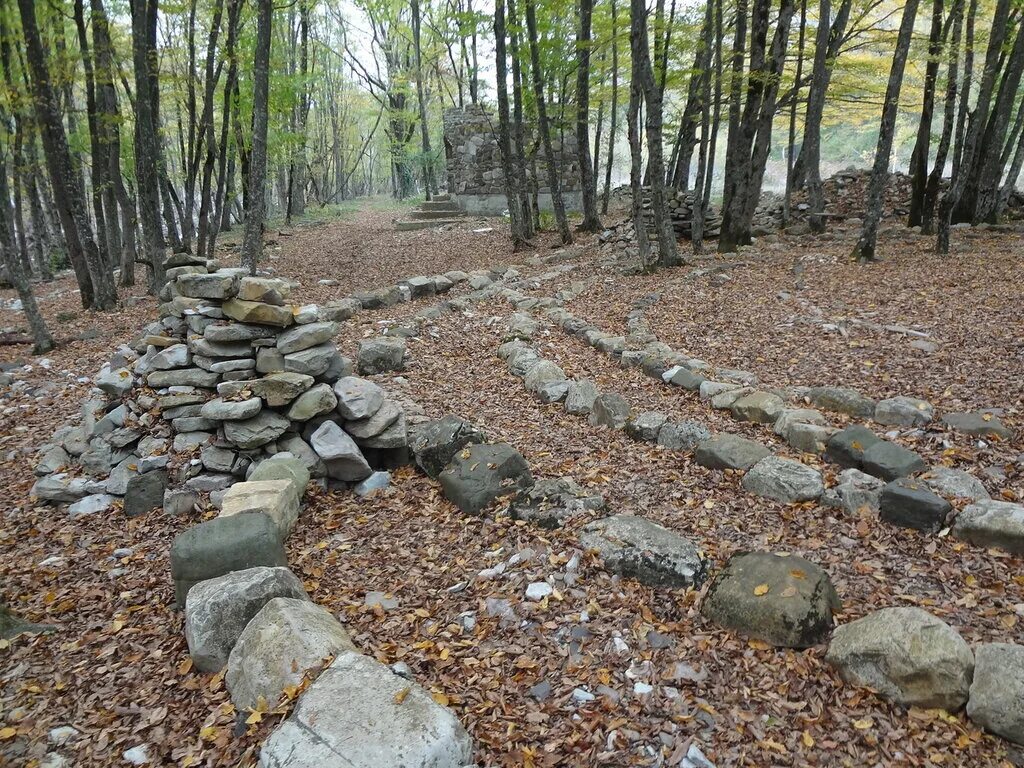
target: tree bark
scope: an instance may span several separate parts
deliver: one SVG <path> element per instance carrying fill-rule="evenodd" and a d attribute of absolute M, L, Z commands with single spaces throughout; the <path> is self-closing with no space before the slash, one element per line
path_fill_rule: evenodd
<path fill-rule="evenodd" d="M 510 219 L 513 250 L 518 250 L 528 243 L 523 228 L 524 214 L 518 176 L 514 167 L 512 149 L 509 102 L 507 88 L 507 68 L 505 8 L 504 0 L 498 0 L 495 4 L 494 29 L 496 52 L 496 72 L 497 100 L 499 116 L 499 150 L 504 184 Z"/>
<path fill-rule="evenodd" d="M 411 0 L 414 50 L 415 55 L 417 99 L 421 132 L 421 146 L 423 158 L 423 180 L 426 200 L 430 200 L 434 185 L 431 152 L 431 147 L 425 93 L 423 79 L 421 41 L 421 14 L 419 0 Z M 502 87 L 506 89 L 506 110 L 507 108 L 507 87 L 503 82 Z"/>
<path fill-rule="evenodd" d="M 877 234 L 881 218 L 885 190 L 888 184 L 889 174 L 888 169 L 892 147 L 900 93 L 919 0 L 908 0 L 904 7 L 885 96 L 875 157 L 867 194 L 865 218 L 861 234 L 851 256 L 861 262 L 874 261 L 876 257 Z"/>
<path fill-rule="evenodd" d="M 653 267 L 649 237 L 643 211 L 643 171 L 639 121 L 640 105 L 642 97 L 641 79 L 637 73 L 638 61 L 634 56 L 630 81 L 627 121 L 627 130 L 630 149 L 631 165 L 630 175 L 632 204 L 631 209 L 640 265 L 645 272 Z M 635 34 L 631 34 L 631 51 L 638 46 Z M 631 0 L 631 15 L 633 4 L 637 0 Z M 631 33 L 635 23 L 631 21 Z"/>
<path fill-rule="evenodd" d="M 268 104 L 269 86 L 269 67 L 271 40 L 271 28 L 273 8 L 271 0 L 257 0 L 257 32 L 254 64 L 253 129 L 249 186 L 250 207 L 246 218 L 241 257 L 242 264 L 254 276 L 262 251 L 262 238 L 265 221 L 265 185 L 267 165 Z"/>
<path fill-rule="evenodd" d="M 588 232 L 598 232 L 602 225 L 597 210 L 595 175 L 590 154 L 589 127 L 589 106 L 591 39 L 591 28 L 593 8 L 593 0 L 579 0 L 578 8 L 580 13 L 577 41 L 576 121 L 577 147 L 580 169 L 583 218 L 578 230 Z"/>
<path fill-rule="evenodd" d="M 612 36 L 612 87 L 610 117 L 610 124 L 608 138 L 608 149 L 601 209 L 602 213 L 607 215 L 610 197 L 611 179 L 614 157 L 614 147 L 617 130 L 618 96 L 618 29 L 616 0 L 611 0 Z"/>
<path fill-rule="evenodd" d="M 801 6 L 798 39 L 798 51 L 795 78 L 794 92 L 790 107 L 790 118 L 786 156 L 787 168 L 783 210 L 783 223 L 788 225 L 791 215 L 791 201 L 793 189 L 793 170 L 795 146 L 797 105 L 799 101 L 804 60 L 806 24 L 807 0 L 801 0 Z M 827 26 L 827 20 L 823 23 L 819 18 L 819 26 Z"/>
<path fill-rule="evenodd" d="M 912 184 L 909 218 L 909 226 L 913 227 L 922 225 L 924 217 L 924 208 L 928 175 L 928 166 L 937 81 L 942 45 L 943 13 L 943 0 L 933 0 L 932 15 L 921 114 L 916 138 L 910 161 L 910 172 Z"/>
<path fill-rule="evenodd" d="M 947 48 L 947 70 L 942 133 L 939 142 L 933 167 L 927 179 L 922 206 L 922 216 L 921 227 L 924 234 L 934 234 L 935 220 L 935 209 L 954 130 L 958 76 L 959 52 L 962 32 L 964 8 L 964 0 L 954 0 L 954 6 L 952 10 L 952 38 Z"/>

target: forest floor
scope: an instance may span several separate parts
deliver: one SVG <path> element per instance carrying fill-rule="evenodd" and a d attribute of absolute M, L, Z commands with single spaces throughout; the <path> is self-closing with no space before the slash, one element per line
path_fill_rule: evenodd
<path fill-rule="evenodd" d="M 697 610 L 702 593 L 651 588 L 609 575 L 584 556 L 574 584 L 540 603 L 524 599 L 525 585 L 566 569 L 588 514 L 550 532 L 501 518 L 464 516 L 443 498 L 435 481 L 402 469 L 389 490 L 364 498 L 315 490 L 288 543 L 290 562 L 314 599 L 344 620 L 358 646 L 388 664 L 402 659 L 438 700 L 446 700 L 472 734 L 481 766 L 679 765 L 691 741 L 722 766 L 1023 766 L 1024 752 L 982 732 L 962 714 L 899 707 L 842 682 L 823 659 L 825 649 L 777 650 L 711 625 Z M 321 302 L 411 276 L 514 264 L 531 279 L 529 295 L 548 296 L 580 279 L 593 282 L 567 309 L 608 331 L 625 332 L 626 316 L 644 298 L 646 319 L 660 340 L 712 363 L 756 372 L 767 386 L 838 384 L 877 398 L 899 393 L 929 399 L 939 412 L 996 407 L 1018 438 L 985 445 L 932 424 L 911 446 L 928 460 L 976 472 L 994 497 L 1024 498 L 1024 317 L 1020 302 L 1022 233 L 955 233 L 956 250 L 948 259 L 933 256 L 928 239 L 886 233 L 880 244 L 881 264 L 848 264 L 854 236 L 767 238 L 739 256 L 670 269 L 644 276 L 625 276 L 610 267 L 595 237 L 581 237 L 564 273 L 538 262 L 557 245 L 552 234 L 537 237 L 534 250 L 512 254 L 502 222 L 474 220 L 442 230 L 395 233 L 390 222 L 399 212 L 378 203 L 331 222 L 269 232 L 267 267 L 298 282 L 301 302 Z M 55 626 L 54 633 L 0 642 L 0 765 L 39 765 L 51 728 L 70 724 L 83 735 L 60 749 L 77 766 L 121 765 L 124 750 L 142 743 L 160 765 L 251 765 L 279 713 L 245 724 L 232 709 L 221 678 L 191 670 L 180 614 L 174 611 L 167 553 L 173 536 L 196 521 L 158 513 L 134 521 L 94 515 L 73 521 L 29 499 L 35 448 L 77 413 L 95 370 L 157 312 L 141 286 L 121 290 L 125 308 L 105 315 L 80 311 L 70 276 L 38 288 L 41 305 L 62 346 L 44 358 L 31 357 L 27 347 L 0 346 L 0 362 L 30 365 L 12 374 L 29 386 L 0 389 L 0 598 L 31 621 Z M 745 494 L 734 474 L 699 467 L 689 457 L 594 426 L 532 396 L 495 356 L 513 308 L 497 297 L 431 321 L 409 343 L 411 360 L 402 378 L 380 382 L 418 402 L 431 418 L 454 412 L 523 452 L 536 478 L 569 475 L 606 499 L 610 513 L 641 513 L 693 540 L 717 565 L 739 550 L 762 549 L 803 555 L 827 569 L 843 602 L 840 623 L 885 606 L 920 605 L 955 626 L 969 642 L 1024 642 L 1024 579 L 1019 558 L 810 504 L 786 506 Z M 788 449 L 768 428 L 734 421 L 688 392 L 663 386 L 553 327 L 538 343 L 543 354 L 574 376 L 623 395 L 633 406 L 756 438 L 785 454 Z M 343 353 L 353 357 L 357 341 L 438 301 L 424 299 L 355 315 L 337 338 Z M 518 562 L 494 580 L 478 574 L 518 553 Z M 579 686 L 601 693 L 593 703 L 577 705 L 571 694 Z M 393 596 L 392 608 L 366 606 L 369 591 Z M 3 309 L 0 328 L 24 325 L 19 313 Z M 233 264 L 235 251 L 226 237 L 223 262 Z M 655 686 L 652 694 L 635 695 L 637 681 Z M 821 465 L 829 485 L 836 468 Z"/>

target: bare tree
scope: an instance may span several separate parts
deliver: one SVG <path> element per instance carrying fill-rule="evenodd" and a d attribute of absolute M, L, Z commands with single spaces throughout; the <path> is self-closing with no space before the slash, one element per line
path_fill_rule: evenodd
<path fill-rule="evenodd" d="M 509 210 L 513 247 L 516 251 L 528 241 L 523 229 L 524 214 L 518 176 L 513 164 L 512 146 L 510 125 L 511 121 L 507 88 L 507 81 L 505 5 L 504 0 L 497 0 L 495 5 L 494 28 L 496 51 L 496 72 L 497 97 L 499 116 L 499 148 L 507 202 Z"/>
<path fill-rule="evenodd" d="M 258 262 L 262 254 L 263 243 L 262 239 L 266 214 L 265 185 L 267 165 L 268 104 L 269 90 L 269 66 L 271 42 L 271 29 L 273 9 L 271 0 L 257 0 L 257 30 L 254 66 L 253 127 L 249 184 L 250 207 L 247 213 L 242 245 L 241 260 L 243 266 L 249 269 L 250 274 L 255 274 Z"/>
<path fill-rule="evenodd" d="M 590 156 L 589 133 L 589 111 L 591 27 L 593 8 L 593 0 L 579 0 L 579 11 L 580 15 L 577 42 L 577 84 L 576 95 L 577 117 L 576 121 L 577 147 L 580 168 L 582 197 L 583 219 L 579 227 L 580 231 L 595 232 L 601 228 L 601 222 L 597 211 L 595 174 Z"/>

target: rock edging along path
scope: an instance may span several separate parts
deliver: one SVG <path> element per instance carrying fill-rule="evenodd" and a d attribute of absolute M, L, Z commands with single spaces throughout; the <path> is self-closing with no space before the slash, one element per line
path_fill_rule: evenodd
<path fill-rule="evenodd" d="M 929 467 L 921 456 L 855 423 L 840 429 L 829 426 L 819 410 L 788 405 L 789 398 L 807 396 L 805 389 L 794 392 L 759 391 L 750 385 L 757 377 L 743 371 L 716 371 L 722 382 L 705 378 L 710 369 L 703 361 L 688 359 L 661 343 L 640 338 L 630 340 L 645 347 L 630 351 L 626 337 L 607 336 L 565 310 L 558 299 L 531 300 L 530 307 L 542 306 L 545 316 L 567 332 L 628 367 L 639 366 L 649 377 L 697 394 L 717 410 L 727 410 L 737 419 L 770 427 L 801 453 L 816 454 L 843 468 L 838 485 L 826 491 L 816 470 L 790 458 L 770 457 L 767 447 L 733 435 L 701 438 L 701 424 L 685 424 L 685 438 L 679 438 L 680 426 L 669 424 L 662 415 L 650 412 L 631 417 L 622 398 L 603 397 L 591 422 L 626 429 L 632 436 L 683 450 L 695 450 L 697 462 L 706 466 L 748 471 L 741 484 L 750 492 L 785 503 L 816 500 L 854 512 L 866 503 L 890 523 L 925 531 L 938 531 L 949 527 L 954 502 L 965 499 L 976 507 L 968 514 L 972 525 L 952 525 L 953 535 L 1011 552 L 1024 550 L 1024 505 L 1003 502 L 997 513 L 981 514 L 976 505 L 993 504 L 981 483 L 969 473 L 940 466 Z M 895 398 L 875 405 L 888 412 L 905 414 L 907 424 L 929 408 L 905 398 Z M 510 339 L 531 338 L 538 326 L 531 316 L 516 313 L 510 320 Z M 819 387 L 812 402 L 856 402 L 856 392 Z M 535 390 L 542 400 L 559 390 L 550 384 L 544 391 Z M 521 308 L 523 297 L 510 292 L 508 301 Z M 996 426 L 983 429 L 1006 430 L 996 419 Z M 614 403 L 614 413 L 608 413 L 608 403 Z M 523 366 L 511 366 L 515 374 Z M 980 419 L 987 426 L 994 420 Z"/>

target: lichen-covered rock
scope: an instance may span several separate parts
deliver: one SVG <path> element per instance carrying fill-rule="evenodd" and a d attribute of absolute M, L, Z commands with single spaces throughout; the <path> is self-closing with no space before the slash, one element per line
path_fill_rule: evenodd
<path fill-rule="evenodd" d="M 225 421 L 223 426 L 225 439 L 240 449 L 248 450 L 260 447 L 278 438 L 288 430 L 291 424 L 288 418 L 272 411 L 263 410 L 255 417 L 249 419 L 237 421 Z"/>
<path fill-rule="evenodd" d="M 966 507 L 956 518 L 952 531 L 953 535 L 979 546 L 997 548 L 1019 555 L 1024 553 L 1024 505 L 1008 502 L 988 499 L 984 499 Z"/>
<path fill-rule="evenodd" d="M 852 684 L 872 688 L 884 697 L 904 705 L 957 711 L 967 700 L 974 667 L 974 657 L 968 645 L 954 629 L 940 619 L 916 607 L 895 607 L 876 611 L 858 620 L 839 626 L 835 631 L 825 659 L 838 669 L 843 679 Z"/>
<path fill-rule="evenodd" d="M 664 424 L 658 432 L 657 443 L 670 450 L 679 451 L 692 451 L 701 443 L 709 439 L 712 435 L 705 425 L 694 421 L 684 421 L 675 423 L 671 422 Z"/>
<path fill-rule="evenodd" d="M 825 386 L 823 387 L 812 387 L 807 391 L 806 396 L 815 407 L 860 418 L 868 419 L 873 417 L 876 405 L 875 401 L 850 388 Z"/>
<path fill-rule="evenodd" d="M 741 484 L 748 492 L 786 504 L 815 500 L 824 492 L 824 485 L 820 472 L 798 461 L 774 456 L 769 456 L 756 463 L 745 475 Z"/>
<path fill-rule="evenodd" d="M 594 550 L 602 560 L 606 568 L 621 575 L 636 579 L 645 584 L 662 587 L 688 587 L 699 586 L 706 576 L 707 564 L 705 557 L 690 541 L 664 527 L 638 516 L 622 514 L 596 521 L 585 526 L 580 543 L 589 550 Z"/>
<path fill-rule="evenodd" d="M 360 342 L 358 351 L 357 364 L 359 372 L 364 375 L 370 375 L 391 372 L 399 372 L 404 370 L 404 360 L 406 352 L 406 343 L 400 339 L 381 337 Z"/>
<path fill-rule="evenodd" d="M 779 647 L 806 648 L 821 642 L 827 637 L 833 626 L 833 614 L 841 608 L 840 600 L 826 572 L 817 565 L 797 556 L 783 556 L 765 552 L 753 552 L 733 556 L 714 578 L 702 606 L 702 613 L 717 624 Z"/>
<path fill-rule="evenodd" d="M 627 401 L 621 396 L 615 393 L 605 393 L 597 396 L 594 401 L 588 419 L 589 423 L 594 426 L 602 426 L 614 429 L 623 429 L 630 415 L 630 407 Z"/>
<path fill-rule="evenodd" d="M 278 373 L 271 373 L 263 377 L 243 384 L 248 389 L 255 395 L 263 399 L 269 407 L 281 407 L 289 404 L 297 397 L 313 385 L 315 379 L 311 376 L 292 372 L 282 372 Z"/>
<path fill-rule="evenodd" d="M 874 420 L 886 426 L 913 427 L 927 425 L 934 417 L 934 407 L 927 401 L 916 398 L 903 396 L 880 400 L 875 407 Z"/>
<path fill-rule="evenodd" d="M 586 415 L 590 413 L 598 394 L 596 386 L 592 381 L 584 379 L 571 381 L 568 388 L 565 401 L 565 408 L 567 413 L 577 415 Z"/>
<path fill-rule="evenodd" d="M 734 416 L 741 420 L 769 424 L 773 424 L 785 408 L 784 402 L 777 395 L 765 392 L 753 392 L 738 399 L 732 403 L 730 409 Z"/>
<path fill-rule="evenodd" d="M 220 518 L 250 512 L 261 512 L 269 516 L 277 525 L 282 539 L 287 537 L 298 518 L 300 507 L 301 490 L 289 479 L 276 479 L 272 480 L 255 480 L 235 484 L 225 491 L 221 504 Z"/>
<path fill-rule="evenodd" d="M 879 498 L 885 485 L 884 481 L 855 469 L 851 468 L 842 471 L 839 475 L 837 484 L 823 493 L 821 500 L 823 506 L 841 508 L 846 514 L 855 515 L 865 510 L 877 512 L 879 507 Z"/>
<path fill-rule="evenodd" d="M 661 430 L 667 422 L 667 417 L 663 414 L 656 412 L 644 412 L 628 419 L 625 426 L 626 433 L 634 439 L 647 442 L 656 442 Z"/>
<path fill-rule="evenodd" d="M 385 399 L 385 391 L 374 382 L 356 377 L 348 376 L 340 379 L 334 384 L 334 392 L 337 398 L 337 410 L 340 415 L 347 420 L 363 419 L 372 416 L 381 406 Z"/>
<path fill-rule="evenodd" d="M 568 477 L 538 480 L 533 486 L 519 493 L 509 506 L 509 516 L 517 520 L 525 520 L 545 528 L 553 528 L 561 526 L 565 520 L 580 513 L 603 508 L 604 500 L 600 494 L 590 494 Z"/>
<path fill-rule="evenodd" d="M 697 447 L 695 456 L 696 462 L 702 466 L 714 469 L 730 469 L 747 470 L 755 464 L 770 455 L 771 451 L 763 445 L 754 441 L 731 434 L 720 434 L 700 443 Z"/>

